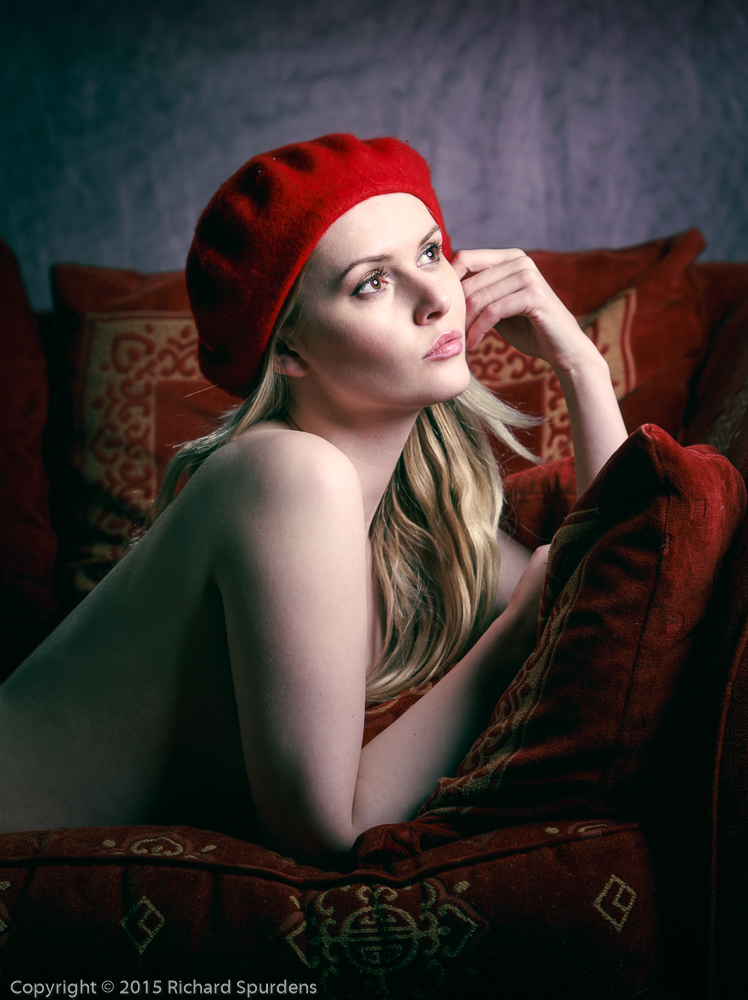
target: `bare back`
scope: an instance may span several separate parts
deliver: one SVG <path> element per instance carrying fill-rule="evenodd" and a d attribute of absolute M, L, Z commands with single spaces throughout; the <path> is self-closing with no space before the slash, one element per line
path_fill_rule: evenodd
<path fill-rule="evenodd" d="M 0 826 L 4 830 L 143 822 L 182 822 L 256 838 L 246 756 L 248 749 L 237 706 L 236 663 L 233 674 L 227 614 L 241 617 L 250 637 L 263 632 L 253 617 L 265 614 L 262 591 L 272 584 L 263 568 L 241 565 L 265 543 L 260 560 L 273 560 L 272 532 L 283 532 L 283 507 L 297 500 L 251 493 L 273 488 L 272 464 L 280 462 L 290 447 L 298 452 L 300 435 L 276 425 L 258 425 L 210 458 L 145 537 L 0 689 L 0 801 L 4 802 Z M 368 657 L 375 650 L 378 625 L 369 583 L 366 634 Z M 322 441 L 303 468 L 314 478 L 314 463 L 329 458 L 330 445 Z M 326 577 L 339 568 L 323 562 L 310 586 L 325 588 Z M 288 545 L 280 543 L 276 557 L 288 559 Z M 310 483 L 296 482 L 296 492 L 303 496 Z M 256 640 L 239 638 L 233 627 L 233 645 Z M 361 518 L 361 550 L 365 551 L 364 526 Z M 248 655 L 234 648 L 234 659 Z"/>

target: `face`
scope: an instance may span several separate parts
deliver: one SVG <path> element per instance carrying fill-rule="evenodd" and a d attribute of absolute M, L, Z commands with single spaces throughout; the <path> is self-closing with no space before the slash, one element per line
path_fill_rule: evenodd
<path fill-rule="evenodd" d="M 326 231 L 310 258 L 301 287 L 303 322 L 287 341 L 296 358 L 287 373 L 303 376 L 305 390 L 322 404 L 351 413 L 387 408 L 400 412 L 414 412 L 424 406 L 452 398 L 466 389 L 470 378 L 465 356 L 465 301 L 460 281 L 441 251 L 441 233 L 425 205 L 413 195 L 398 193 L 372 197 L 349 210 Z"/>

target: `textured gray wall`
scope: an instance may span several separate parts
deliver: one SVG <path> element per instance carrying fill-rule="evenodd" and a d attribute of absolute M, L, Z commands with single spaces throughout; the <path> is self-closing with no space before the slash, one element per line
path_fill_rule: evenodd
<path fill-rule="evenodd" d="M 17 252 L 32 300 L 39 309 L 49 303 L 47 268 L 60 259 L 154 271 L 182 266 L 196 216 L 218 183 L 256 151 L 331 131 L 353 131 L 364 137 L 391 133 L 406 138 L 429 159 L 455 245 L 515 245 L 561 249 L 623 245 L 697 225 L 706 233 L 711 258 L 744 259 L 748 254 L 748 1 L 734 0 L 383 0 L 361 4 L 345 0 L 134 0 L 110 7 L 97 0 L 38 0 L 12 13 L 6 0 L 0 23 L 0 234 Z"/>

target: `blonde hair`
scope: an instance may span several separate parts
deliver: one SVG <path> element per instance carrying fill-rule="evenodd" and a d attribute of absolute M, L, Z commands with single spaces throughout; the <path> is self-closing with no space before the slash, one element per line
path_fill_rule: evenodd
<path fill-rule="evenodd" d="M 384 646 L 367 679 L 367 703 L 381 702 L 414 685 L 430 681 L 463 656 L 494 618 L 499 569 L 498 526 L 504 497 L 500 474 L 486 431 L 526 458 L 535 459 L 508 428 L 535 426 L 538 419 L 515 411 L 472 377 L 469 387 L 458 398 L 425 407 L 419 414 L 371 524 L 370 533 L 374 575 L 384 610 Z M 285 335 L 303 321 L 302 271 L 287 299 L 267 349 L 256 385 L 243 402 L 224 416 L 221 426 L 210 434 L 183 445 L 167 467 L 151 521 L 174 499 L 180 482 L 194 473 L 210 454 L 256 423 L 282 418 L 292 399 L 287 377 L 277 370 L 276 355 Z"/>

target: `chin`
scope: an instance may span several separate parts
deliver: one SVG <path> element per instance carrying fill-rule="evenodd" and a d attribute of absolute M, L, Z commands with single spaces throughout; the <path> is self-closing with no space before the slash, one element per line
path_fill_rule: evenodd
<path fill-rule="evenodd" d="M 433 402 L 445 402 L 459 396 L 469 387 L 471 379 L 471 374 L 466 364 L 464 364 L 463 368 L 454 373 L 449 373 L 450 377 L 443 379 L 443 391 L 440 393 L 438 388 L 436 391 L 440 398 L 434 398 Z"/>

